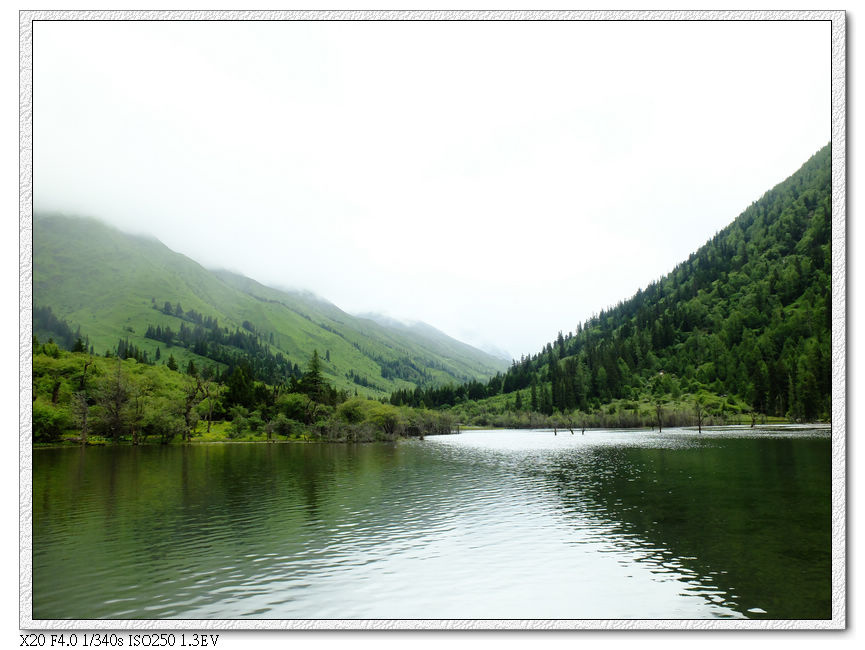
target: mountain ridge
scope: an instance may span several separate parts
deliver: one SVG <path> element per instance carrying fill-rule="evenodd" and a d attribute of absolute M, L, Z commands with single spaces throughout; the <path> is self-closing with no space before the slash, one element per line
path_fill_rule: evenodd
<path fill-rule="evenodd" d="M 158 346 L 166 353 L 166 346 L 144 334 L 194 328 L 198 323 L 188 317 L 215 319 L 222 328 L 235 329 L 257 339 L 263 355 L 286 357 L 298 371 L 317 348 L 323 359 L 323 371 L 336 386 L 381 396 L 395 389 L 488 377 L 505 368 L 506 363 L 451 337 L 435 341 L 352 316 L 313 292 L 279 290 L 232 271 L 208 269 L 189 257 L 171 250 L 155 237 L 129 234 L 93 218 L 40 213 L 34 217 L 33 295 L 35 307 L 51 307 L 56 316 L 81 329 L 98 353 L 115 347 L 120 339 L 128 338 L 130 343 L 153 357 Z M 207 364 L 211 357 L 193 352 L 191 346 L 174 339 L 169 347 L 179 363 Z"/>
<path fill-rule="evenodd" d="M 361 312 L 354 315 L 358 318 L 371 320 L 391 329 L 396 329 L 414 333 L 418 335 L 436 339 L 446 338 L 455 340 L 459 343 L 473 350 L 479 350 L 484 353 L 509 364 L 512 360 L 512 356 L 506 352 L 494 346 L 480 346 L 471 344 L 453 337 L 432 325 L 423 321 L 397 318 L 380 312 Z"/>
<path fill-rule="evenodd" d="M 831 147 L 827 144 L 795 172 L 762 195 L 696 251 L 661 278 L 588 319 L 566 335 L 561 332 L 539 352 L 514 362 L 503 376 L 495 376 L 486 384 L 394 394 L 393 404 L 436 406 L 473 402 L 460 416 L 465 423 L 476 417 L 524 412 L 593 414 L 628 427 L 646 420 L 657 402 L 683 412 L 682 395 L 708 400 L 720 422 L 731 413 L 753 412 L 800 421 L 829 418 L 831 390 Z"/>

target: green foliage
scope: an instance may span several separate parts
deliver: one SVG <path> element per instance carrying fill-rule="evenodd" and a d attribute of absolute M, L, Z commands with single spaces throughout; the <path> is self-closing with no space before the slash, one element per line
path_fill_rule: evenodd
<path fill-rule="evenodd" d="M 178 401 L 160 395 L 149 402 L 143 425 L 144 438 L 151 437 L 156 439 L 162 444 L 167 444 L 177 438 L 182 438 L 186 431 L 186 424 Z"/>
<path fill-rule="evenodd" d="M 58 441 L 63 433 L 71 424 L 69 418 L 68 413 L 65 409 L 52 407 L 52 405 L 40 399 L 33 401 L 32 419 L 33 427 L 33 437 L 35 441 L 42 442 L 53 442 Z"/>
<path fill-rule="evenodd" d="M 249 416 L 247 420 L 247 425 L 250 431 L 255 434 L 261 431 L 264 426 L 264 422 L 259 411 L 253 411 Z"/>
<path fill-rule="evenodd" d="M 93 357 L 83 353 L 44 350 L 39 346 L 33 360 L 33 433 L 35 442 L 52 443 L 63 441 L 100 444 L 106 441 L 138 444 L 150 441 L 164 444 L 189 441 L 302 439 L 353 442 L 394 439 L 400 436 L 420 436 L 433 433 L 449 433 L 454 418 L 450 415 L 406 408 L 357 397 L 349 398 L 315 375 L 320 360 L 310 359 L 306 388 L 331 403 L 318 402 L 308 394 L 281 391 L 277 388 L 256 382 L 248 394 L 249 404 L 228 403 L 231 388 L 209 379 L 169 370 L 166 366 L 141 364 L 132 359 Z M 216 413 L 227 420 L 221 422 L 208 420 Z M 207 419 L 207 427 L 200 427 L 199 419 Z"/>
<path fill-rule="evenodd" d="M 130 422 L 130 402 L 132 387 L 119 359 L 114 370 L 97 381 L 94 391 L 94 397 L 97 409 L 96 430 L 106 437 L 110 437 L 116 442 L 129 426 Z"/>
<path fill-rule="evenodd" d="M 225 402 L 230 405 L 240 405 L 246 408 L 251 408 L 254 403 L 254 386 L 247 373 L 247 367 L 244 365 L 238 365 L 232 372 L 227 381 L 227 390 L 225 396 Z"/>
<path fill-rule="evenodd" d="M 374 426 L 379 427 L 387 436 L 395 436 L 405 425 L 401 412 L 395 407 L 389 404 L 376 403 L 374 402 L 367 412 L 366 417 Z"/>
<path fill-rule="evenodd" d="M 301 429 L 299 421 L 287 418 L 283 413 L 277 413 L 273 420 L 271 420 L 273 428 L 274 434 L 288 438 L 298 433 Z"/>
<path fill-rule="evenodd" d="M 831 214 L 830 151 L 828 146 L 813 156 L 799 171 L 765 195 L 672 272 L 629 299 L 579 325 L 574 333 L 560 334 L 539 353 L 514 362 L 506 372 L 477 387 L 471 395 L 465 386 L 394 392 L 391 402 L 400 405 L 443 407 L 471 400 L 480 402 L 487 418 L 507 413 L 501 396 L 530 389 L 529 411 L 551 417 L 552 413 L 591 412 L 610 401 L 651 397 L 653 401 L 676 402 L 690 393 L 706 391 L 730 396 L 767 415 L 802 420 L 828 419 L 830 412 L 831 366 L 830 218 Z M 457 407 L 465 415 L 472 409 Z"/>
<path fill-rule="evenodd" d="M 305 421 L 307 417 L 307 408 L 309 404 L 309 399 L 305 396 L 298 393 L 286 393 L 281 395 L 277 398 L 275 407 L 277 411 L 285 416 L 289 419 L 299 421 Z"/>
<path fill-rule="evenodd" d="M 297 385 L 298 391 L 306 395 L 311 399 L 317 402 L 326 402 L 330 396 L 327 385 L 321 373 L 321 364 L 317 350 L 314 350 L 311 358 L 309 362 L 307 371 L 302 377 Z"/>
<path fill-rule="evenodd" d="M 395 390 L 473 380 L 484 381 L 507 364 L 424 325 L 409 326 L 353 316 L 310 294 L 277 290 L 228 272 L 212 272 L 154 240 L 127 235 L 92 220 L 37 214 L 34 220 L 34 331 L 42 342 L 53 336 L 60 349 L 70 350 L 80 335 L 89 351 L 91 344 L 118 357 L 118 341 L 139 352 L 139 362 L 156 360 L 157 349 L 162 360 L 170 354 L 178 368 L 188 370 L 190 360 L 198 370 L 213 365 L 219 375 L 232 373 L 235 367 L 246 364 L 244 372 L 248 381 L 280 386 L 300 378 L 302 368 L 315 349 L 326 351 L 320 373 L 335 390 L 363 389 L 364 395 L 383 397 Z"/>
<path fill-rule="evenodd" d="M 241 415 L 237 415 L 232 421 L 229 436 L 230 438 L 235 439 L 240 437 L 245 434 L 249 426 L 248 419 Z"/>
<path fill-rule="evenodd" d="M 369 407 L 372 403 L 368 400 L 362 399 L 356 397 L 340 404 L 336 411 L 338 417 L 348 424 L 356 424 L 361 422 L 366 418 L 369 411 Z"/>
<path fill-rule="evenodd" d="M 74 434 L 86 413 L 95 435 L 136 441 L 157 435 L 162 442 L 193 436 L 200 416 L 211 420 L 238 406 L 231 419 L 232 436 L 254 438 L 279 431 L 314 439 L 359 440 L 415 435 L 445 428 L 453 419 L 487 425 L 535 426 L 576 421 L 633 426 L 694 420 L 694 397 L 704 396 L 707 418 L 732 419 L 755 410 L 771 416 L 807 420 L 829 417 L 831 378 L 830 150 L 827 146 L 791 177 L 770 191 L 667 276 L 547 344 L 539 353 L 514 362 L 506 371 L 496 361 L 425 326 L 405 326 L 349 316 L 328 303 L 305 294 L 281 292 L 236 275 L 210 272 L 153 241 L 130 237 L 90 221 L 40 216 L 35 223 L 34 291 L 39 303 L 34 309 L 34 439 L 51 441 Z M 389 404 L 347 397 L 361 386 L 366 396 L 390 394 Z M 157 342 L 172 349 L 165 366 L 149 364 L 162 355 Z M 107 351 L 105 358 L 91 357 L 94 344 Z M 429 408 L 452 410 L 433 415 Z M 72 402 L 83 394 L 84 406 Z M 326 349 L 324 363 L 316 350 Z"/>

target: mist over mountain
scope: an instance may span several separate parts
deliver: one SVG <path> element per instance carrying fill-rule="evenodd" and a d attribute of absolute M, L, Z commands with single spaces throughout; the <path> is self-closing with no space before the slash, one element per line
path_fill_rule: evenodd
<path fill-rule="evenodd" d="M 831 150 L 829 144 L 809 159 L 797 172 L 768 191 L 727 226 L 665 276 L 612 307 L 586 319 L 573 332 L 561 332 L 538 352 L 514 362 L 504 375 L 460 389 L 431 389 L 396 395 L 394 403 L 431 406 L 473 401 L 464 411 L 484 416 L 525 411 L 545 414 L 601 411 L 621 423 L 644 420 L 653 403 L 665 399 L 673 410 L 691 409 L 681 401 L 685 395 L 707 397 L 721 422 L 729 415 L 750 411 L 802 421 L 829 418 L 831 402 Z M 571 287 L 562 287 L 564 300 Z"/>
<path fill-rule="evenodd" d="M 502 360 L 458 341 L 427 325 L 417 324 L 411 327 L 354 317 L 311 291 L 274 289 L 230 270 L 212 271 L 161 244 L 156 238 L 130 235 L 92 219 L 38 214 L 34 220 L 34 307 L 45 309 L 85 337 L 95 352 L 135 349 L 143 359 L 153 362 L 158 347 L 163 354 L 170 348 L 177 362 L 228 368 L 243 360 L 251 363 L 256 379 L 276 383 L 299 375 L 315 349 L 322 356 L 324 372 L 336 387 L 382 396 L 395 389 L 487 378 L 506 367 Z M 37 335 L 50 336 L 56 324 L 37 317 L 33 327 Z"/>

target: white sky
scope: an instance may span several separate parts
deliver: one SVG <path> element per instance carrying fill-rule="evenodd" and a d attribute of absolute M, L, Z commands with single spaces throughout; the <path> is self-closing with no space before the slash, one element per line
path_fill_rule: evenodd
<path fill-rule="evenodd" d="M 338 22 L 266 23 L 40 22 L 34 28 L 34 208 L 95 216 L 131 232 L 147 232 L 208 267 L 229 267 L 267 284 L 311 289 L 349 312 L 376 311 L 427 322 L 468 343 L 496 345 L 514 356 L 537 352 L 544 343 L 669 271 L 762 194 L 794 171 L 830 139 L 830 40 L 829 23 L 775 22 Z"/>

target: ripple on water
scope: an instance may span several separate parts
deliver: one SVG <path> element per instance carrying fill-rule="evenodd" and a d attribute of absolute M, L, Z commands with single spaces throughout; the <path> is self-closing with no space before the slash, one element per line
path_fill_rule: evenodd
<path fill-rule="evenodd" d="M 266 459 L 256 446 L 184 450 L 185 466 L 172 451 L 127 458 L 118 449 L 118 463 L 106 463 L 109 453 L 84 454 L 89 466 L 82 480 L 50 481 L 46 477 L 66 476 L 80 460 L 54 453 L 48 467 L 36 462 L 34 493 L 34 615 L 49 617 L 266 617 L 470 617 L 607 618 L 767 616 L 767 610 L 738 603 L 768 603 L 756 593 L 748 599 L 741 595 L 754 587 L 737 564 L 743 558 L 717 550 L 681 513 L 697 513 L 690 501 L 704 493 L 720 499 L 702 468 L 709 455 L 723 454 L 730 437 L 751 445 L 761 434 L 777 441 L 797 441 L 807 432 L 716 432 L 699 437 L 687 430 L 656 434 L 615 431 L 553 436 L 548 432 L 478 432 L 389 445 L 335 446 L 279 445 Z M 112 467 L 123 472 L 123 482 L 111 477 Z"/>

